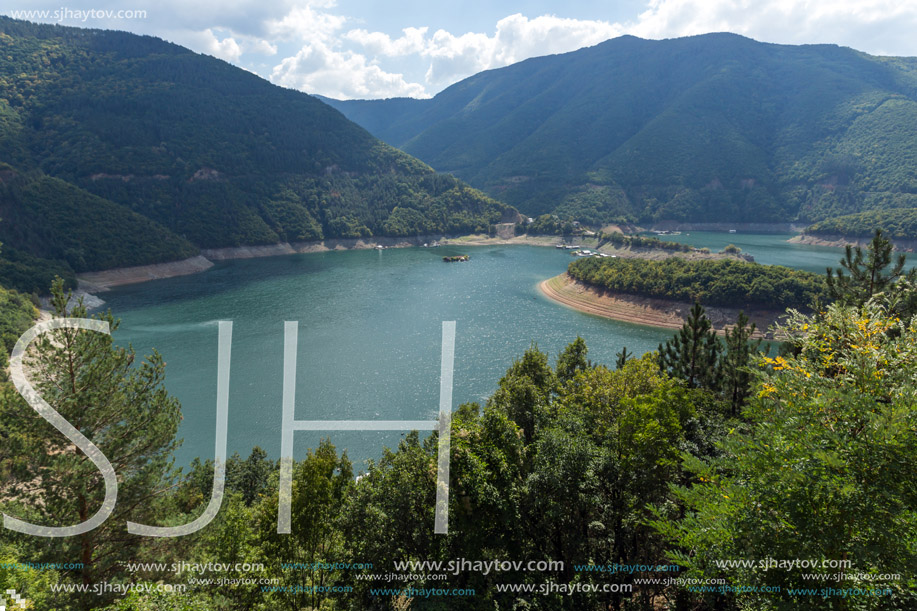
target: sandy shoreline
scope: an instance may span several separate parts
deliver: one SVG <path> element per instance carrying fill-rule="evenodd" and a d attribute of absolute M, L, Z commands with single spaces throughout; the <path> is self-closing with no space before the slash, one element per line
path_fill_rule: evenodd
<path fill-rule="evenodd" d="M 565 306 L 581 312 L 630 323 L 670 329 L 680 329 L 692 306 L 690 303 L 612 293 L 580 283 L 565 273 L 539 283 L 539 288 L 545 296 Z M 721 334 L 736 321 L 740 309 L 734 308 L 707 307 L 706 312 L 717 332 Z M 754 337 L 771 337 L 761 332 L 766 329 L 785 312 L 769 310 L 750 310 L 744 312 L 759 327 Z"/>

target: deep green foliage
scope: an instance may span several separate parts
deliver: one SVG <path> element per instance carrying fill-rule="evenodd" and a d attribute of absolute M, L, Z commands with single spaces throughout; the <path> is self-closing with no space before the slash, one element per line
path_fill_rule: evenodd
<path fill-rule="evenodd" d="M 620 352 L 616 353 L 616 369 L 620 369 L 626 364 L 628 360 L 634 358 L 633 353 L 629 353 L 625 345 Z"/>
<path fill-rule="evenodd" d="M 720 342 L 704 309 L 699 303 L 695 303 L 681 329 L 671 339 L 660 345 L 657 354 L 660 370 L 675 379 L 685 382 L 689 387 L 702 389 L 710 392 L 721 398 L 732 416 L 737 416 L 749 395 L 753 380 L 749 367 L 759 351 L 761 339 L 750 340 L 756 329 L 755 323 L 750 324 L 747 316 L 740 310 L 735 324 L 725 330 L 725 342 Z M 619 363 L 626 357 L 619 354 Z"/>
<path fill-rule="evenodd" d="M 28 175 L 9 179 L 0 186 L 0 213 L 4 219 L 0 226 L 0 234 L 5 242 L 22 252 L 20 262 L 36 266 L 35 257 L 56 261 L 49 268 L 67 266 L 71 278 L 74 271 L 78 272 L 175 260 L 195 255 L 198 249 L 157 223 L 126 208 L 91 194 L 62 180 L 41 175 Z M 47 276 L 50 270 L 44 270 L 43 276 Z M 49 283 L 42 286 L 45 290 Z"/>
<path fill-rule="evenodd" d="M 725 344 L 720 363 L 718 375 L 720 388 L 725 400 L 729 403 L 733 415 L 737 415 L 747 399 L 754 379 L 749 369 L 760 348 L 761 339 L 752 341 L 751 338 L 756 329 L 755 323 L 749 324 L 749 320 L 744 312 L 740 312 L 735 325 L 725 331 Z"/>
<path fill-rule="evenodd" d="M 178 259 L 205 248 L 336 238 L 484 232 L 494 223 L 515 218 L 515 211 L 379 141 L 312 96 L 273 85 L 248 72 L 161 40 L 124 33 L 33 24 L 2 17 L 0 21 L 0 157 L 0 213 L 7 222 L 0 225 L 0 239 L 29 254 L 64 261 L 77 271 Z"/>
<path fill-rule="evenodd" d="M 555 369 L 556 375 L 559 382 L 563 383 L 573 379 L 578 372 L 585 371 L 593 366 L 587 358 L 588 349 L 583 338 L 577 337 L 575 341 L 568 345 L 561 353 L 558 357 Z"/>
<path fill-rule="evenodd" d="M 35 306 L 28 297 L 13 290 L 6 289 L 0 286 L 0 382 L 5 381 L 7 376 L 6 371 L 9 355 L 16 342 L 25 331 L 30 328 L 37 317 L 38 312 Z"/>
<path fill-rule="evenodd" d="M 895 285 L 903 276 L 911 283 L 917 278 L 913 270 L 905 275 L 903 271 L 906 259 L 905 254 L 898 255 L 891 269 L 885 270 L 892 262 L 893 245 L 884 235 L 882 231 L 877 229 L 865 252 L 861 247 L 846 246 L 844 257 L 841 261 L 841 268 L 827 270 L 827 294 L 830 299 L 846 305 L 861 306 L 876 294 L 890 290 L 894 291 Z M 906 312 L 908 316 L 914 312 Z"/>
<path fill-rule="evenodd" d="M 661 240 L 655 237 L 634 235 L 626 235 L 620 232 L 604 233 L 600 232 L 598 236 L 600 244 L 608 243 L 619 248 L 628 248 L 659 249 L 677 252 L 690 252 L 696 249 L 692 246 L 673 241 Z"/>
<path fill-rule="evenodd" d="M 746 591 L 729 597 L 737 608 L 750 610 L 807 609 L 878 609 L 901 610 L 914 608 L 917 526 L 914 513 L 917 491 L 913 466 L 917 453 L 915 387 L 917 325 L 890 315 L 883 298 L 876 298 L 859 307 L 833 304 L 817 316 L 808 317 L 795 313 L 782 329 L 794 349 L 789 357 L 760 357 L 756 388 L 743 415 L 750 423 L 718 442 L 719 456 L 702 460 L 686 456 L 686 466 L 693 475 L 691 484 L 675 488 L 684 510 L 655 524 L 676 546 L 668 556 L 688 569 L 685 578 L 723 578 L 729 586 L 746 586 Z M 804 559 L 818 563 L 810 569 L 760 570 L 757 563 L 766 559 Z M 857 596 L 813 596 L 790 591 L 797 587 L 846 589 L 881 592 Z M 754 560 L 756 567 L 725 566 L 717 563 L 739 558 Z M 871 576 L 856 582 L 836 577 L 839 573 Z M 800 587 L 800 573 L 811 575 Z"/>
<path fill-rule="evenodd" d="M 109 334 L 80 329 L 61 329 L 38 337 L 24 360 L 33 387 L 46 402 L 91 441 L 109 458 L 119 477 L 117 503 L 109 519 L 90 532 L 76 536 L 45 540 L 35 556 L 58 562 L 63 558 L 83 564 L 78 573 L 80 582 L 93 585 L 122 571 L 119 562 L 132 557 L 143 541 L 124 532 L 126 519 L 145 524 L 154 523 L 162 506 L 162 494 L 172 481 L 172 452 L 179 442 L 175 438 L 180 416 L 180 405 L 163 388 L 164 362 L 156 352 L 145 361 L 136 364 L 133 350 L 115 347 Z M 73 444 L 23 401 L 3 387 L 0 402 L 0 435 L 5 439 L 6 491 L 19 504 L 15 514 L 29 522 L 52 526 L 67 526 L 85 521 L 100 507 L 105 490 L 102 474 L 88 456 L 74 449 Z M 87 318 L 83 305 L 68 306 L 72 295 L 63 291 L 61 280 L 52 287 L 52 306 L 57 317 Z M 79 609 L 91 609 L 112 597 L 108 592 L 101 599 L 90 593 L 75 597 Z M 108 313 L 96 316 L 116 332 L 118 324 Z"/>
<path fill-rule="evenodd" d="M 523 231 L 530 235 L 568 235 L 572 233 L 573 227 L 571 222 L 563 221 L 556 215 L 546 214 L 541 215 L 534 219 L 532 223 L 524 226 L 517 226 L 517 231 Z"/>
<path fill-rule="evenodd" d="M 39 258 L 4 244 L 0 252 L 0 286 L 10 288 L 20 292 L 39 295 L 45 293 L 55 277 L 63 278 L 65 287 L 69 289 L 76 288 L 76 278 L 73 269 L 64 261 Z"/>
<path fill-rule="evenodd" d="M 729 416 L 732 386 L 722 383 L 722 400 L 705 388 L 694 389 L 661 371 L 655 354 L 622 359 L 616 371 L 588 362 L 586 344 L 579 338 L 560 352 L 555 369 L 534 345 L 512 364 L 487 405 L 464 404 L 452 415 L 449 535 L 433 534 L 438 436 L 410 432 L 354 481 L 349 460 L 326 441 L 295 463 L 292 501 L 293 533 L 277 535 L 277 464 L 256 448 L 247 460 L 234 455 L 227 463 L 227 493 L 218 517 L 199 534 L 171 540 L 125 539 L 134 559 L 189 563 L 228 562 L 227 571 L 208 575 L 240 583 L 216 587 L 200 586 L 182 594 L 135 593 L 115 602 L 93 597 L 90 604 L 107 611 L 267 611 L 277 609 L 373 610 L 514 609 L 548 610 L 657 609 L 661 599 L 685 609 L 909 609 L 914 604 L 914 452 L 914 326 L 891 317 L 886 305 L 870 302 L 860 310 L 833 305 L 817 319 L 795 316 L 785 328 L 795 356 L 755 361 L 743 319 L 726 340 L 727 351 L 743 344 L 732 365 L 748 374 L 747 364 L 765 366 L 739 420 Z M 893 588 L 889 597 L 794 597 L 786 588 L 800 585 L 796 572 L 717 568 L 717 559 L 853 559 L 853 571 L 902 574 L 903 579 L 869 583 Z M 660 574 L 588 570 L 590 565 L 667 565 L 674 561 L 683 567 L 678 577 L 725 578 L 730 585 L 782 586 L 778 593 L 702 594 L 668 583 L 636 583 L 638 578 Z M 564 567 L 553 570 L 446 571 L 446 580 L 426 578 L 420 569 L 406 583 L 385 581 L 395 562 L 558 559 Z M 146 509 L 154 522 L 184 523 L 196 516 L 211 494 L 212 463 L 197 463 L 172 495 Z M 0 585 L 23 588 L 48 609 L 78 608 L 76 594 L 52 594 L 49 585 L 79 583 L 81 575 L 70 572 L 4 572 L 0 566 Z M 131 584 L 188 583 L 202 575 L 149 568 L 116 577 Z M 547 582 L 598 586 L 573 595 L 498 592 L 497 584 L 541 585 Z M 41 551 L 45 543 L 23 538 L 0 548 L 0 560 L 61 559 Z M 474 597 L 379 596 L 372 588 L 470 588 Z M 0 450 L 5 479 L 26 466 L 8 424 Z M 269 579 L 290 591 L 266 591 L 246 579 Z M 633 592 L 602 592 L 602 584 L 634 584 Z M 839 585 L 827 575 L 807 582 L 816 587 Z M 263 570 L 239 571 L 235 563 L 264 563 Z M 19 408 L 6 392 L 0 396 L 3 409 Z M 347 562 L 366 564 L 366 569 L 331 567 Z M 353 591 L 321 591 L 328 587 L 349 586 Z M 0 504 L 10 507 L 8 487 Z"/>
<path fill-rule="evenodd" d="M 695 302 L 681 330 L 665 343 L 659 345 L 658 356 L 660 369 L 675 379 L 684 380 L 692 388 L 716 389 L 718 385 L 718 366 L 721 348 L 712 325 L 703 308 L 699 303 Z"/>
<path fill-rule="evenodd" d="M 596 225 L 605 222 L 675 220 L 700 222 L 817 220 L 868 209 L 914 207 L 917 182 L 913 171 L 917 149 L 911 126 L 917 122 L 917 64 L 913 58 L 876 57 L 832 45 L 787 46 L 760 43 L 732 34 L 709 34 L 668 40 L 642 40 L 627 35 L 569 53 L 536 58 L 469 77 L 427 100 L 328 101 L 378 137 L 508 202 L 533 217 L 550 212 Z"/>
<path fill-rule="evenodd" d="M 256 522 L 253 533 L 272 573 L 281 576 L 281 585 L 291 588 L 289 592 L 257 597 L 260 603 L 275 601 L 273 608 L 294 611 L 305 608 L 317 609 L 323 599 L 332 598 L 321 591 L 308 591 L 308 586 L 331 586 L 340 581 L 339 574 L 324 570 L 283 570 L 282 563 L 315 563 L 332 561 L 344 553 L 344 540 L 340 525 L 340 513 L 354 487 L 352 468 L 345 451 L 340 457 L 331 443 L 325 439 L 314 452 L 310 450 L 305 458 L 294 466 L 291 505 L 291 534 L 277 534 L 278 491 L 274 492 L 255 508 Z"/>
<path fill-rule="evenodd" d="M 917 195 L 912 195 L 914 208 L 908 208 L 884 210 L 871 210 L 856 214 L 840 216 L 823 220 L 806 228 L 805 233 L 812 235 L 836 235 L 859 238 L 872 236 L 876 229 L 881 229 L 885 235 L 892 239 L 917 240 Z"/>
<path fill-rule="evenodd" d="M 568 273 L 579 281 L 614 291 L 643 296 L 692 302 L 697 301 L 709 306 L 760 307 L 779 309 L 790 307 L 805 308 L 824 292 L 824 279 L 816 274 L 787 268 L 733 260 L 690 260 L 674 257 L 658 261 L 632 258 L 590 258 L 575 259 L 568 267 Z"/>

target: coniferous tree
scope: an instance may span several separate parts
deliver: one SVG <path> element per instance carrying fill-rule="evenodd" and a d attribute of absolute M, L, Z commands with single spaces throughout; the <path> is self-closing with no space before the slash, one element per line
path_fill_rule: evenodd
<path fill-rule="evenodd" d="M 105 453 L 118 478 L 117 503 L 109 518 L 95 529 L 79 536 L 50 539 L 44 549 L 50 558 L 68 558 L 82 563 L 79 578 L 87 586 L 107 579 L 118 567 L 118 562 L 134 556 L 144 539 L 127 533 L 126 522 L 157 523 L 157 503 L 173 479 L 172 452 L 178 445 L 175 436 L 181 416 L 179 403 L 164 390 L 164 361 L 156 352 L 137 367 L 133 350 L 114 346 L 110 335 L 82 329 L 62 329 L 39 336 L 24 359 L 30 382 L 45 401 Z M 29 509 L 20 519 L 42 526 L 71 526 L 85 521 L 101 507 L 105 490 L 102 473 L 88 457 L 18 397 L 0 397 L 0 417 L 9 428 L 9 442 L 18 460 L 11 461 L 6 491 Z M 63 292 L 63 283 L 59 278 L 52 288 L 52 303 L 57 317 L 87 318 L 86 309 L 80 304 L 68 310 L 71 294 Z M 100 599 L 90 594 L 79 602 L 78 608 L 94 608 Z M 98 316 L 114 331 L 119 324 L 108 314 Z"/>
<path fill-rule="evenodd" d="M 752 357 L 757 351 L 761 342 L 760 338 L 754 342 L 750 341 L 756 329 L 755 323 L 749 324 L 749 318 L 741 311 L 735 326 L 725 331 L 725 350 L 721 359 L 720 368 L 723 397 L 730 403 L 732 415 L 737 414 L 739 409 L 749 395 L 752 378 L 751 372 L 747 369 Z"/>
<path fill-rule="evenodd" d="M 893 243 L 886 238 L 881 230 L 877 229 L 864 255 L 863 248 L 847 245 L 844 257 L 840 262 L 842 266 L 834 270 L 827 268 L 827 290 L 829 298 L 842 304 L 861 306 L 871 297 L 890 288 L 902 277 L 906 257 L 902 254 L 897 257 L 893 266 L 889 271 L 885 271 L 892 261 Z M 912 272 L 905 275 L 913 278 Z"/>
<path fill-rule="evenodd" d="M 630 352 L 629 353 L 625 345 L 620 352 L 616 353 L 616 369 L 621 369 L 626 363 L 626 362 L 634 357 L 633 353 Z"/>
<path fill-rule="evenodd" d="M 917 438 L 913 433 L 917 334 L 910 323 L 891 316 L 880 298 L 859 307 L 832 304 L 818 317 L 794 313 L 779 330 L 796 348 L 791 355 L 761 358 L 761 377 L 742 414 L 748 423 L 716 442 L 718 456 L 686 459 L 685 466 L 693 476 L 691 485 L 673 487 L 673 492 L 683 503 L 681 512 L 653 524 L 677 546 L 669 556 L 682 567 L 682 577 L 718 578 L 779 592 L 761 604 L 761 598 L 737 596 L 708 608 L 769 609 L 915 609 L 914 584 L 897 579 L 896 573 L 913 575 L 917 560 L 917 524 L 913 519 L 917 481 L 913 467 L 917 453 Z M 883 593 L 883 604 L 858 603 L 794 594 L 791 588 L 797 576 L 788 571 L 762 571 L 719 564 L 722 557 L 773 558 L 852 559 L 858 571 L 875 576 L 868 586 Z M 834 570 L 815 570 L 809 577 L 810 588 L 841 587 Z"/>
<path fill-rule="evenodd" d="M 720 345 L 712 328 L 712 324 L 701 305 L 696 301 L 681 330 L 671 339 L 664 344 L 659 345 L 659 363 L 662 370 L 677 379 L 684 379 L 690 387 L 713 389 L 717 388 L 717 369 Z"/>
<path fill-rule="evenodd" d="M 590 367 L 591 364 L 586 357 L 588 350 L 584 339 L 579 336 L 565 348 L 558 357 L 556 368 L 555 367 L 557 377 L 560 382 L 565 382 L 572 379 L 578 371 L 582 371 Z"/>

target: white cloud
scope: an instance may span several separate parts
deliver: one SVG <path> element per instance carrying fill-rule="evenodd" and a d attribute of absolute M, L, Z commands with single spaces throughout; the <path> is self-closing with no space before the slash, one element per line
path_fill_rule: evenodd
<path fill-rule="evenodd" d="M 371 53 L 386 56 L 401 56 L 422 53 L 426 47 L 425 35 L 429 28 L 425 27 L 419 28 L 410 27 L 402 29 L 404 35 L 394 40 L 386 34 L 379 32 L 370 32 L 364 29 L 351 30 L 344 35 L 345 39 L 359 44 Z"/>
<path fill-rule="evenodd" d="M 265 22 L 265 29 L 271 36 L 281 39 L 293 39 L 313 41 L 327 41 L 336 36 L 347 20 L 344 16 L 332 14 L 326 10 L 335 7 L 335 2 L 328 0 L 312 0 L 294 7 L 282 17 L 278 19 L 270 19 Z"/>
<path fill-rule="evenodd" d="M 486 69 L 492 67 L 496 49 L 496 39 L 480 33 L 467 33 L 457 37 L 444 30 L 438 30 L 433 36 L 424 54 L 430 60 L 429 67 L 425 76 L 427 82 L 434 85 L 446 85 Z"/>
<path fill-rule="evenodd" d="M 167 33 L 167 37 L 172 41 L 197 51 L 234 63 L 238 62 L 244 53 L 255 53 L 268 56 L 277 55 L 278 47 L 266 40 L 237 34 L 229 35 L 209 28 L 199 32 L 181 31 Z M 222 40 L 219 35 L 223 35 Z"/>
<path fill-rule="evenodd" d="M 171 38 L 176 42 L 200 52 L 231 62 L 238 61 L 242 54 L 242 46 L 231 36 L 225 36 L 221 41 L 213 29 L 209 28 L 199 32 L 177 32 Z"/>
<path fill-rule="evenodd" d="M 371 57 L 383 58 L 412 56 L 423 59 L 427 66 L 426 84 L 436 90 L 480 71 L 505 66 L 531 57 L 571 51 L 624 34 L 657 39 L 726 31 L 737 33 L 762 41 L 793 44 L 830 43 L 848 46 L 874 54 L 916 55 L 913 32 L 917 30 L 917 0 L 649 0 L 644 11 L 625 24 L 593 20 L 568 19 L 550 15 L 529 18 L 521 14 L 513 14 L 498 21 L 493 34 L 470 32 L 457 35 L 442 28 L 429 35 L 426 28 L 405 28 L 401 37 L 393 38 L 383 33 L 361 29 L 347 31 L 342 39 L 359 45 Z"/>
<path fill-rule="evenodd" d="M 520 14 L 514 14 L 498 21 L 493 35 L 471 32 L 457 36 L 441 28 L 429 37 L 425 36 L 428 28 L 405 28 L 401 37 L 394 39 L 383 33 L 363 30 L 351 30 L 345 34 L 345 39 L 360 44 L 368 53 L 385 56 L 419 55 L 430 62 L 425 80 L 432 85 L 447 84 L 480 71 L 505 66 L 533 56 L 565 52 L 592 45 L 621 34 L 623 29 L 618 25 L 600 21 L 569 19 L 546 15 L 530 19 Z"/>
<path fill-rule="evenodd" d="M 278 47 L 266 40 L 253 40 L 252 42 L 245 45 L 245 50 L 269 56 L 276 55 L 278 52 Z"/>
<path fill-rule="evenodd" d="M 377 65 L 367 61 L 365 56 L 349 51 L 338 51 L 330 48 L 323 42 L 318 41 L 305 45 L 293 56 L 286 58 L 273 69 L 270 80 L 277 84 L 311 93 L 316 93 L 340 99 L 400 97 L 428 97 L 422 85 L 407 82 L 402 75 L 386 72 Z"/>
<path fill-rule="evenodd" d="M 913 33 L 917 28 L 917 2 L 913 0 L 837 0 L 816 2 L 803 0 L 650 0 L 647 9 L 627 29 L 628 33 L 647 38 L 665 38 L 723 31 L 738 33 L 763 41 L 792 44 L 830 43 L 848 46 L 871 53 L 911 55 L 915 54 Z"/>
<path fill-rule="evenodd" d="M 422 96 L 482 70 L 497 68 L 535 56 L 572 51 L 625 33 L 655 39 L 724 31 L 739 33 L 763 41 L 793 44 L 834 42 L 874 54 L 917 55 L 913 32 L 917 30 L 917 0 L 646 0 L 643 10 L 622 23 L 545 15 L 530 17 L 516 13 L 480 27 L 472 14 L 462 24 L 471 31 L 427 28 L 416 22 L 396 36 L 374 30 L 372 21 L 360 22 L 368 0 L 348 0 L 349 14 L 331 0 L 133 0 L 128 8 L 147 11 L 146 19 L 128 20 L 63 21 L 64 25 L 116 28 L 157 35 L 270 76 L 276 82 L 314 92 L 345 97 Z M 124 10 L 124 0 L 67 0 L 68 9 Z M 7 0 L 5 12 L 15 9 L 59 9 L 60 0 Z M 262 59 L 277 56 L 267 67 Z M 568 5 L 557 2 L 558 11 L 564 11 Z M 402 9 L 407 26 L 411 15 Z"/>

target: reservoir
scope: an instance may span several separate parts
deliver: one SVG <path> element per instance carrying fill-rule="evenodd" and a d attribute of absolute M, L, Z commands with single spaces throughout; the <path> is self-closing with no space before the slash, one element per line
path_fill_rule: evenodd
<path fill-rule="evenodd" d="M 273 458 L 279 457 L 280 442 L 284 321 L 300 321 L 296 406 L 296 419 L 436 420 L 439 398 L 441 322 L 456 320 L 453 409 L 466 402 L 485 403 L 509 365 L 534 343 L 549 355 L 552 366 L 559 351 L 579 335 L 587 341 L 590 360 L 613 367 L 616 353 L 624 346 L 638 355 L 657 348 L 672 332 L 595 317 L 568 309 L 541 296 L 537 283 L 564 271 L 572 257 L 552 247 L 498 246 L 339 251 L 221 262 L 205 273 L 116 288 L 103 296 L 122 327 L 113 335 L 119 345 L 132 345 L 140 356 L 156 348 L 166 360 L 166 388 L 182 402 L 184 419 L 178 432 L 185 442 L 176 455 L 178 465 L 213 456 L 216 390 L 217 320 L 233 320 L 233 331 L 228 448 L 245 456 L 258 444 Z M 763 263 L 777 263 L 820 272 L 840 259 L 840 249 L 786 244 L 788 236 L 691 232 L 665 237 L 717 250 L 732 242 Z M 295 433 L 295 455 L 300 458 L 326 436 L 340 449 L 345 449 L 359 471 L 365 458 L 380 458 L 383 446 L 396 447 L 402 432 L 305 432 Z M 468 262 L 443 263 L 443 255 L 470 254 Z"/>
<path fill-rule="evenodd" d="M 451 248 L 368 250 L 317 253 L 222 262 L 204 273 L 122 287 L 103 295 L 121 325 L 114 339 L 146 356 L 155 347 L 166 359 L 166 388 L 181 401 L 184 419 L 178 432 L 185 442 L 176 455 L 178 465 L 213 456 L 216 391 L 217 320 L 233 320 L 228 450 L 245 456 L 258 444 L 275 459 L 280 449 L 284 321 L 300 321 L 296 405 L 296 419 L 336 419 L 435 420 L 438 413 L 442 321 L 456 321 L 453 408 L 470 401 L 485 402 L 508 367 L 534 342 L 555 361 L 558 352 L 579 335 L 586 339 L 591 360 L 612 365 L 623 345 L 638 355 L 654 349 L 671 335 L 669 331 L 603 319 L 564 308 L 540 295 L 538 282 L 563 272 L 572 257 L 557 249 L 529 246 L 462 247 L 461 254 L 470 254 L 469 262 L 443 263 L 442 256 L 453 253 Z M 380 458 L 383 446 L 396 447 L 401 432 L 296 432 L 296 457 L 301 457 L 327 435 L 339 449 L 346 448 L 358 471 L 364 458 Z"/>

